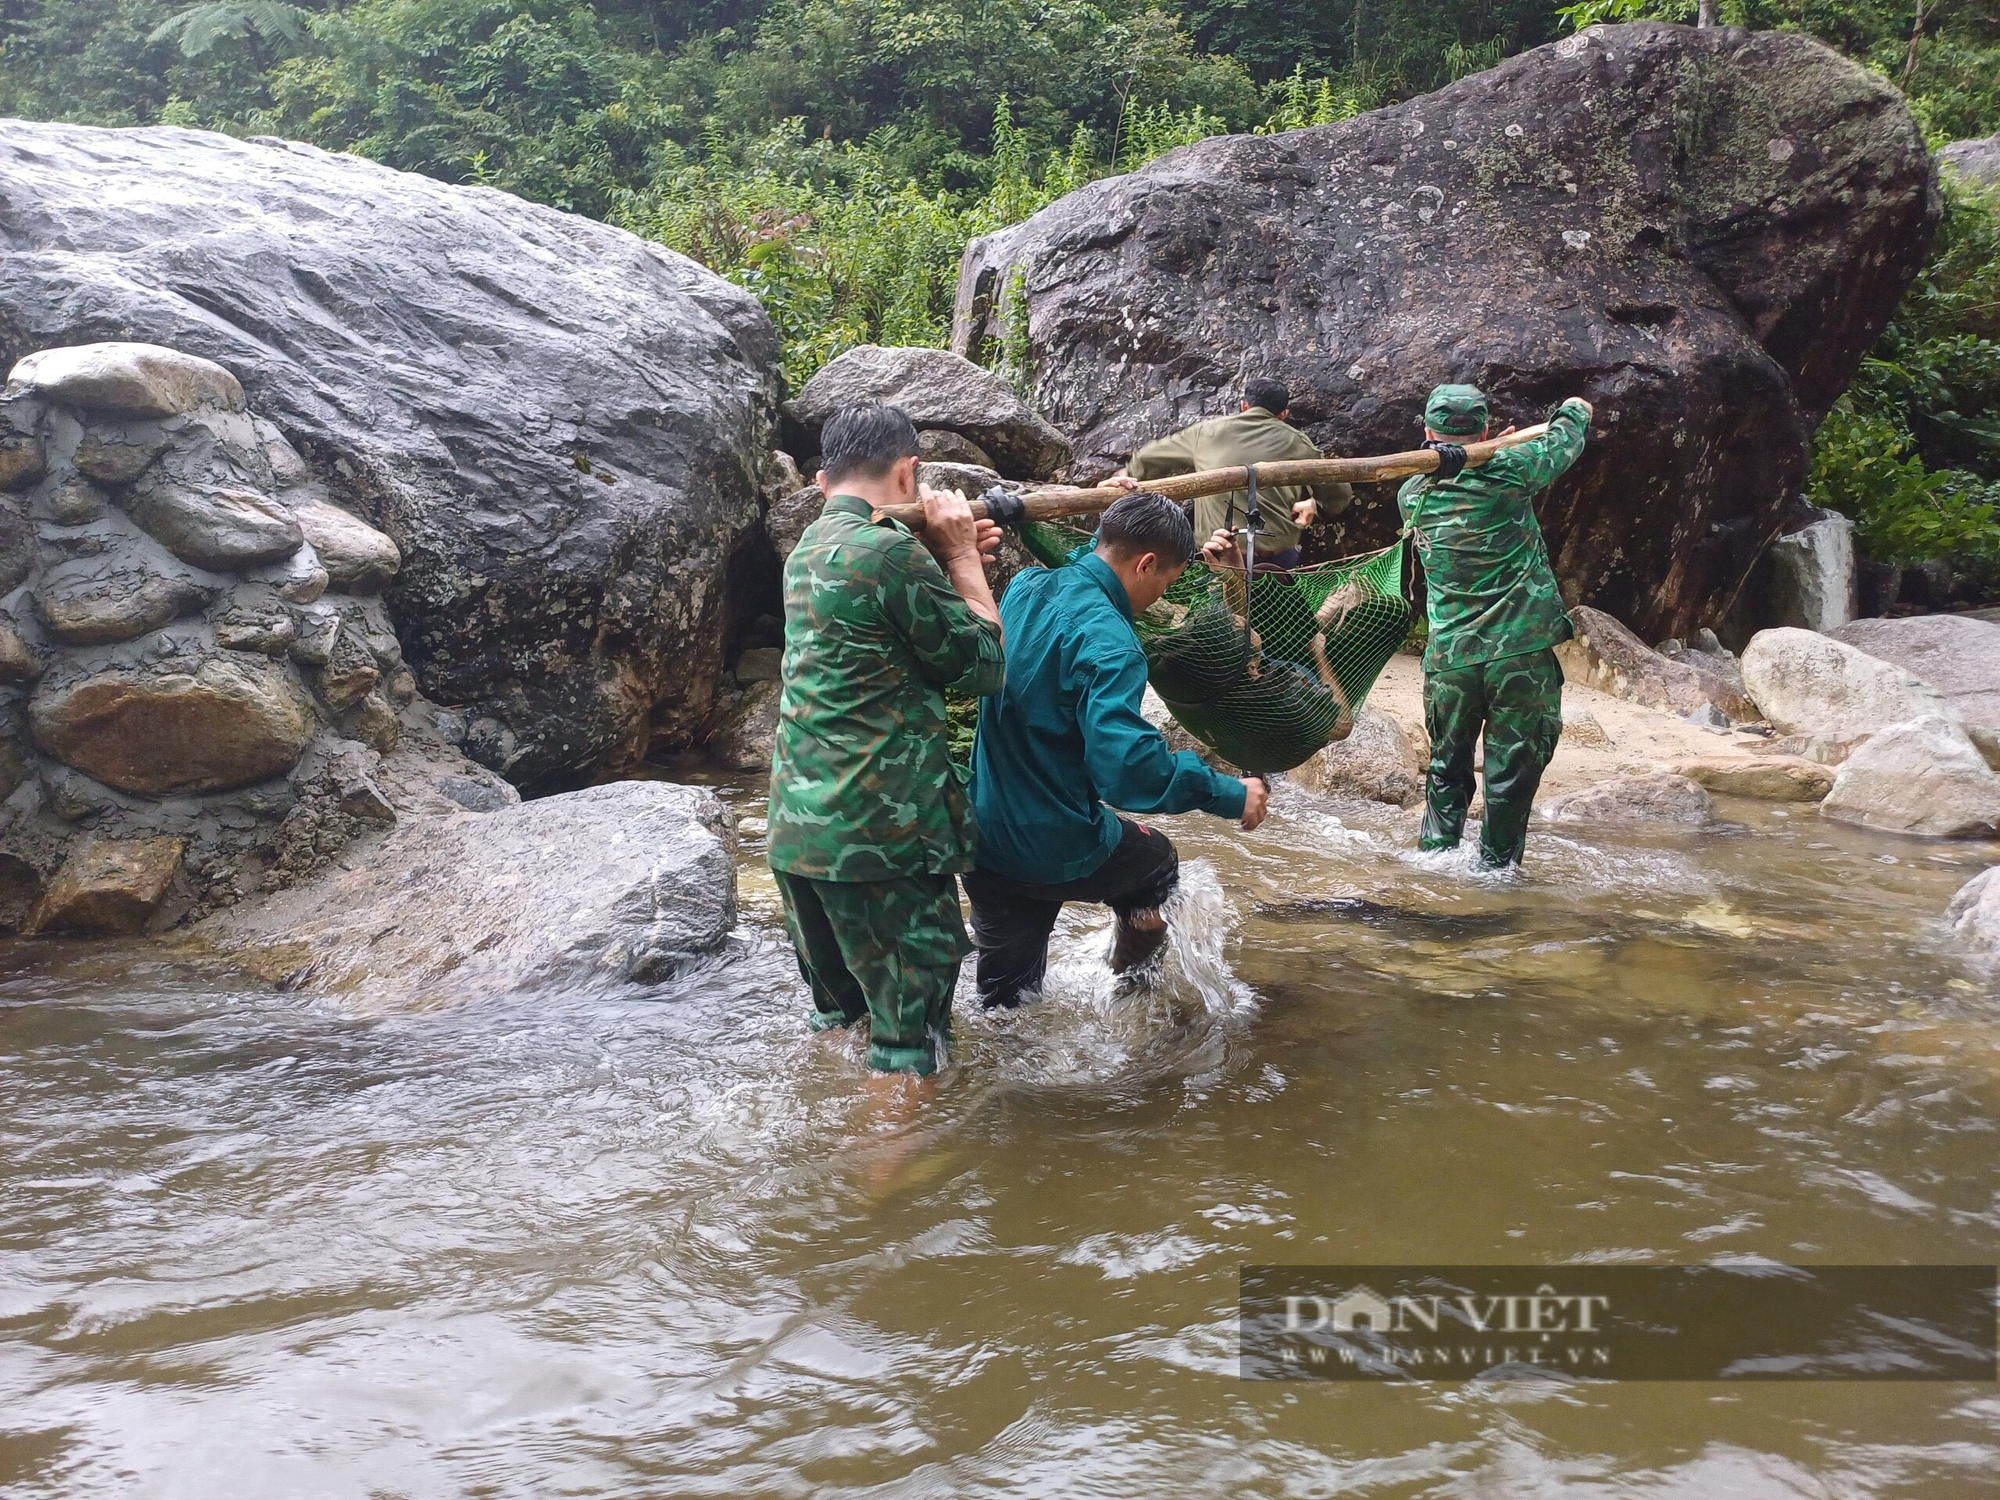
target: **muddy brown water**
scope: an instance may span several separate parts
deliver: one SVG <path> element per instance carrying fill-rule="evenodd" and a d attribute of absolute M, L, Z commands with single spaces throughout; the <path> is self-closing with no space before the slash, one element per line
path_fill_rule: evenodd
<path fill-rule="evenodd" d="M 1247 839 L 1203 818 L 1167 820 L 1188 858 L 1188 887 L 1167 974 L 1151 994 L 1115 994 L 1102 967 L 1103 915 L 1065 919 L 1047 1000 L 999 1023 L 962 1010 L 957 1062 L 929 1104 L 901 1122 L 870 1111 L 852 1041 L 812 1040 L 757 839 L 758 796 L 724 786 L 746 821 L 743 926 L 732 954 L 657 991 L 512 995 L 416 1015 L 271 992 L 139 946 L 33 943 L 0 950 L 0 1495 L 181 1496 L 1951 1496 L 2000 1490 L 2000 1388 L 1972 1384 L 1566 1385 L 1522 1381 L 1380 1387 L 1239 1381 L 1235 1369 L 1235 1275 L 1243 1262 L 2000 1261 L 2000 995 L 1955 953 L 1936 918 L 1954 889 L 2000 850 L 1922 846 L 1734 804 L 1741 830 L 1651 837 L 1536 832 L 1525 878 L 1482 877 L 1461 857 L 1415 855 L 1402 815 L 1282 796 L 1267 829 Z"/>

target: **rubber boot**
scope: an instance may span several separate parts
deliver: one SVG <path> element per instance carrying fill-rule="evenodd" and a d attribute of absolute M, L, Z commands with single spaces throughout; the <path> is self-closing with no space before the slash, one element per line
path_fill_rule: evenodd
<path fill-rule="evenodd" d="M 1110 965 L 1114 973 L 1122 976 L 1139 971 L 1157 956 L 1167 940 L 1168 924 L 1161 910 L 1156 907 L 1138 909 L 1118 915 L 1110 958 Z"/>

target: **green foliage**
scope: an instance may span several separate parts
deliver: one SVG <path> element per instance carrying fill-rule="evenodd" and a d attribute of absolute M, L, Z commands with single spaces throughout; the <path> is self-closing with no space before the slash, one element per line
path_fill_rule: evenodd
<path fill-rule="evenodd" d="M 1446 47 L 1442 55 L 1446 73 L 1452 82 L 1496 66 L 1502 59 L 1504 48 L 1504 38 L 1494 37 L 1484 42 L 1471 45 L 1455 40 Z"/>
<path fill-rule="evenodd" d="M 1855 382 L 1817 433 L 1810 492 L 1815 501 L 1855 518 L 1861 547 L 1873 559 L 1904 563 L 1939 557 L 1962 563 L 2000 563 L 2000 340 L 2000 200 L 1947 181 L 1945 218 L 1927 264 Z"/>
<path fill-rule="evenodd" d="M 960 259 L 968 239 L 1026 217 L 1111 168 L 1095 157 L 1089 127 L 1079 126 L 1063 150 L 1037 152 L 1003 96 L 995 106 L 989 185 L 977 197 L 927 189 L 894 173 L 897 138 L 886 130 L 857 145 L 809 138 L 800 119 L 786 121 L 758 141 L 732 143 L 712 131 L 698 151 L 661 147 L 652 180 L 643 188 L 618 193 L 609 215 L 613 221 L 691 256 L 759 294 L 784 340 L 786 375 L 795 388 L 835 355 L 860 343 L 941 344 L 947 339 Z M 1120 165 L 1128 171 L 1166 150 L 1220 131 L 1222 125 L 1204 106 L 1134 105 L 1124 123 Z M 1011 284 L 1003 302 L 1002 372 L 1024 386 L 1029 378 L 1023 287 Z"/>
<path fill-rule="evenodd" d="M 1333 78 L 1324 75 L 1314 80 L 1307 79 L 1303 64 L 1298 64 L 1290 75 L 1278 81 L 1270 91 L 1274 108 L 1260 128 L 1259 133 L 1268 134 L 1335 123 L 1355 117 L 1380 103 L 1379 94 L 1374 85 L 1353 83 L 1338 88 Z"/>
<path fill-rule="evenodd" d="M 267 42 L 297 44 L 306 32 L 307 13 L 298 7 L 275 0 L 206 0 L 176 13 L 153 30 L 147 38 L 149 43 L 176 41 L 185 56 L 194 58 L 209 52 L 218 42 L 254 34 Z"/>
<path fill-rule="evenodd" d="M 948 752 L 952 760 L 961 765 L 970 765 L 976 737 L 979 707 L 982 700 L 949 690 L 945 693 Z"/>
<path fill-rule="evenodd" d="M 1934 558 L 1985 562 L 2000 561 L 2000 484 L 1984 483 L 1967 471 L 1926 468 L 1893 422 L 1858 410 L 1844 399 L 1818 431 L 1812 482 L 1814 500 L 1855 518 L 1857 537 L 1866 555 L 1881 561 L 1908 563 Z"/>
<path fill-rule="evenodd" d="M 968 239 L 1018 221 L 1089 181 L 1223 130 L 1276 132 L 1332 123 L 1477 71 L 1570 27 L 1638 17 L 1693 20 L 1695 0 L 1266 0 L 873 0 L 0 0 L 0 113 L 118 125 L 163 123 L 296 137 L 451 181 L 486 184 L 622 224 L 689 254 L 758 294 L 784 337 L 786 377 L 796 385 L 841 350 L 863 341 L 939 343 L 946 339 L 960 253 Z M 1820 432 L 1812 493 L 1857 517 L 1863 544 L 1877 557 L 1991 556 L 2000 453 L 2000 227 L 1992 202 L 1955 187 L 1936 251 L 1849 395 Z M 2000 14 L 1985 0 L 1720 0 L 1723 22 L 1808 32 L 1897 82 L 1934 142 L 2000 130 Z M 997 367 L 1023 388 L 1032 383 L 1026 288 L 1017 278 L 1002 289 Z"/>
<path fill-rule="evenodd" d="M 1035 372 L 1032 348 L 1030 312 L 1024 268 L 1018 265 L 1012 268 L 1001 293 L 1000 314 L 1001 335 L 996 370 L 1024 395 L 1032 390 Z"/>

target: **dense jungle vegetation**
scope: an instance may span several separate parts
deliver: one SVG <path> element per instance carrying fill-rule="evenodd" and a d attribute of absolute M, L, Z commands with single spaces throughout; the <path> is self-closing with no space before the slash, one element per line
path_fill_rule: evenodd
<path fill-rule="evenodd" d="M 1695 19 L 1696 0 L 1588 0 L 1567 7 L 1527 0 L 731 0 L 0 0 L 0 113 L 105 124 L 171 124 L 300 138 L 455 182 L 484 183 L 623 225 L 684 251 L 757 292 L 780 328 L 793 383 L 856 342 L 943 342 L 960 251 L 969 236 L 1022 218 L 1076 186 L 1207 134 L 1322 124 L 1428 90 L 1595 20 Z M 1814 496 L 1857 517 L 1864 548 L 1885 561 L 1946 558 L 1972 577 L 2000 578 L 2000 217 L 1992 197 L 1954 188 L 1937 250 L 1853 389 L 1821 430 Z M 1720 0 L 1722 22 L 1808 31 L 1901 86 L 1934 143 L 2000 131 L 2000 14 L 1985 0 Z"/>

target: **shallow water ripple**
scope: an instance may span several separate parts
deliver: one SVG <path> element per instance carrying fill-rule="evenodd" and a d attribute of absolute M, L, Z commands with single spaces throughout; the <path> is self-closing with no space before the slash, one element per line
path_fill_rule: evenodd
<path fill-rule="evenodd" d="M 1526 874 L 1493 878 L 1459 855 L 1418 856 L 1396 809 L 1327 806 L 1287 791 L 1265 831 L 1247 841 L 1204 819 L 1168 820 L 1187 862 L 1174 942 L 1157 985 L 1125 989 L 1105 970 L 1106 913 L 1066 914 L 1042 1002 L 1014 1015 L 984 1015 L 962 991 L 953 1067 L 921 1111 L 893 1118 L 869 1107 L 857 1037 L 813 1037 L 754 837 L 745 842 L 744 926 L 731 953 L 656 990 L 491 996 L 476 1005 L 411 1015 L 246 988 L 228 972 L 115 945 L 16 944 L 0 962 L 0 1493 L 15 1496 L 521 1495 L 1958 1496 L 2000 1489 L 2000 1403 L 1990 1389 L 1943 1385 L 1366 1387 L 1250 1384 L 1235 1378 L 1236 1267 L 1250 1261 L 2000 1260 L 2000 994 L 1953 951 L 1936 917 L 1954 888 L 2000 851 L 1907 845 L 1745 806 L 1737 831 L 1646 838 L 1538 830 Z"/>

